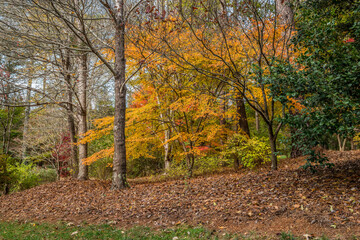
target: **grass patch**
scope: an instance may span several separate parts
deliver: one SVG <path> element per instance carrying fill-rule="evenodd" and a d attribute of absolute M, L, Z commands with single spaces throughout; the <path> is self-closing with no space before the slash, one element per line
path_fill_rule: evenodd
<path fill-rule="evenodd" d="M 209 239 L 254 240 L 276 239 L 283 240 L 305 239 L 302 237 L 296 237 L 289 233 L 282 233 L 277 236 L 263 236 L 253 233 L 245 236 L 236 234 L 231 234 L 224 232 L 218 232 L 209 230 L 202 227 L 195 227 L 183 226 L 172 229 L 160 230 L 156 230 L 146 227 L 137 227 L 127 230 L 122 230 L 110 225 L 86 225 L 70 226 L 64 223 L 54 224 L 41 223 L 43 224 L 33 223 L 0 222 L 0 240 L 16 240 L 20 239 L 24 240 L 41 239 L 59 239 L 63 240 L 72 239 L 102 239 L 137 240 L 150 239 L 154 240 L 163 239 L 173 240 L 194 239 Z M 329 239 L 324 237 L 323 237 L 318 239 Z"/>
<path fill-rule="evenodd" d="M 64 240 L 69 239 L 122 239 L 126 240 L 133 239 L 167 239 L 171 240 L 182 239 L 220 239 L 214 232 L 205 229 L 201 227 L 182 227 L 174 229 L 160 230 L 155 230 L 145 227 L 135 227 L 129 230 L 122 230 L 109 225 L 92 225 L 72 226 L 68 226 L 65 224 L 47 224 L 23 223 L 25 224 L 1 222 L 0 225 L 0 239 L 12 240 L 11 239 L 17 240 L 20 239 L 24 240 L 41 239 L 60 239 Z M 226 235 L 222 239 L 230 239 L 230 235 Z"/>

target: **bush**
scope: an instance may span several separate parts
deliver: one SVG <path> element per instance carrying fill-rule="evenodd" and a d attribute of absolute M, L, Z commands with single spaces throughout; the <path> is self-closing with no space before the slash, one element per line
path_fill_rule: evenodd
<path fill-rule="evenodd" d="M 181 161 L 179 162 L 173 162 L 171 165 L 170 169 L 167 170 L 166 173 L 167 176 L 172 177 L 178 178 L 179 177 L 183 177 L 187 176 L 188 172 L 187 166 L 185 161 Z"/>
<path fill-rule="evenodd" d="M 130 160 L 128 164 L 129 168 L 128 175 L 131 178 L 142 177 L 147 176 L 154 175 L 163 171 L 164 167 L 164 160 L 163 160 L 160 155 L 158 158 L 148 158 L 142 157 L 135 159 Z"/>
<path fill-rule="evenodd" d="M 195 158 L 193 170 L 193 175 L 200 175 L 208 173 L 213 173 L 226 166 L 229 166 L 231 162 L 228 159 L 218 155 L 209 155 L 211 156 L 207 156 L 196 158 Z M 170 169 L 166 172 L 169 177 L 173 177 L 177 178 L 180 177 L 184 177 L 188 175 L 188 169 L 185 161 L 180 161 L 182 162 L 173 162 Z"/>
<path fill-rule="evenodd" d="M 17 160 L 6 155 L 0 155 L 0 196 L 3 192 L 6 194 L 10 192 L 20 191 L 31 188 L 43 183 L 52 182 L 57 180 L 57 173 L 55 169 L 49 168 L 39 168 L 31 164 L 21 164 L 15 161 Z"/>
<path fill-rule="evenodd" d="M 225 150 L 221 153 L 225 158 L 229 160 L 233 160 L 236 158 L 240 160 L 240 162 L 244 167 L 252 169 L 266 162 L 270 161 L 269 157 L 271 152 L 269 145 L 267 143 L 266 139 L 262 138 L 252 137 L 254 138 L 249 138 L 242 134 L 234 134 L 229 140 L 226 145 Z"/>
<path fill-rule="evenodd" d="M 21 164 L 17 163 L 14 165 L 9 165 L 8 168 L 11 173 L 10 176 L 10 185 L 11 191 L 20 191 L 34 187 L 38 185 L 39 185 L 40 180 L 39 173 L 37 172 L 32 164 Z"/>
<path fill-rule="evenodd" d="M 55 169 L 51 168 L 40 168 L 32 170 L 38 173 L 39 181 L 40 184 L 52 182 L 54 182 L 58 179 L 57 172 Z"/>
<path fill-rule="evenodd" d="M 194 167 L 194 173 L 197 174 L 211 173 L 215 172 L 219 169 L 223 167 L 228 166 L 230 163 L 229 159 L 223 157 L 218 155 L 217 156 L 213 155 L 209 156 L 198 158 L 195 160 Z"/>
<path fill-rule="evenodd" d="M 7 194 L 9 191 L 9 186 L 11 181 L 10 177 L 11 173 L 8 168 L 8 162 L 9 156 L 5 155 L 0 155 L 0 195 L 3 193 Z"/>
<path fill-rule="evenodd" d="M 89 167 L 89 176 L 93 178 L 106 180 L 111 178 L 112 174 L 112 159 L 110 158 L 102 158 L 104 159 L 100 159 L 92 163 Z"/>

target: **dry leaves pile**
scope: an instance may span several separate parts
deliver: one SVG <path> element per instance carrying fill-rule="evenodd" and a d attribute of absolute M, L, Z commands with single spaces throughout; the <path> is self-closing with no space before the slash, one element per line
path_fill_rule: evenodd
<path fill-rule="evenodd" d="M 168 227 L 183 223 L 196 225 L 201 224 L 213 228 L 244 232 L 252 230 L 271 233 L 286 231 L 298 232 L 302 234 L 306 231 L 315 234 L 326 234 L 360 235 L 360 151 L 350 151 L 345 153 L 333 152 L 328 152 L 331 161 L 335 163 L 335 168 L 321 170 L 314 174 L 289 166 L 298 166 L 298 161 L 283 162 L 279 171 L 275 172 L 264 171 L 243 173 L 234 173 L 195 178 L 187 181 L 181 180 L 158 183 L 133 184 L 131 189 L 120 191 L 110 191 L 110 182 L 98 181 L 88 181 L 82 182 L 71 180 L 61 181 L 40 186 L 29 190 L 0 197 L 0 220 L 25 220 L 54 222 L 59 220 L 79 223 L 85 221 L 89 223 L 115 223 L 123 227 L 127 227 L 135 225 L 147 225 L 155 227 Z"/>

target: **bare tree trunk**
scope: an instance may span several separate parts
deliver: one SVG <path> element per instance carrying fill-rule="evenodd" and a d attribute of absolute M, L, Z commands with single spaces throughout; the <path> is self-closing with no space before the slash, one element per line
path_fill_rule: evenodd
<path fill-rule="evenodd" d="M 87 87 L 87 70 L 88 72 L 87 63 L 87 53 L 81 53 L 79 60 L 79 83 L 78 87 L 79 91 L 78 90 L 80 108 L 79 111 L 79 126 L 78 133 L 80 140 L 87 131 L 87 93 L 86 95 Z M 87 158 L 87 144 L 79 144 L 79 167 L 78 180 L 84 180 L 88 179 L 88 166 L 83 163 L 83 159 Z"/>
<path fill-rule="evenodd" d="M 72 174 L 74 178 L 77 178 L 79 170 L 78 168 L 79 164 L 78 157 L 78 149 L 76 143 L 77 143 L 76 136 L 76 127 L 75 123 L 73 106 L 71 105 L 72 101 L 72 90 L 68 90 L 68 98 L 69 104 L 67 112 L 67 118 L 69 131 L 69 135 L 71 144 L 70 149 L 71 147 L 71 168 L 73 169 L 73 173 Z"/>
<path fill-rule="evenodd" d="M 73 100 L 73 85 L 71 79 L 70 70 L 71 66 L 70 51 L 66 50 L 64 67 L 65 73 L 65 78 L 67 90 L 67 99 L 68 103 L 67 110 L 67 118 L 69 133 L 70 140 L 71 146 L 70 145 L 71 151 L 71 161 L 70 165 L 72 170 L 72 176 L 77 179 L 79 169 L 78 154 L 77 156 L 78 152 L 76 142 L 76 126 L 74 117 Z"/>
<path fill-rule="evenodd" d="M 293 8 L 292 10 L 290 4 L 289 0 L 276 0 L 277 13 L 280 18 L 280 20 L 282 24 L 293 25 L 294 19 L 294 15 Z"/>
<path fill-rule="evenodd" d="M 247 118 L 245 104 L 243 99 L 237 99 L 236 102 L 237 109 L 238 125 L 238 132 L 240 132 L 240 129 L 243 133 L 247 134 L 248 137 L 250 137 L 250 131 Z"/>
<path fill-rule="evenodd" d="M 118 10 L 117 17 L 115 24 L 115 74 L 115 107 L 114 130 L 114 148 L 113 167 L 112 188 L 113 190 L 122 189 L 128 187 L 126 175 L 127 168 L 126 163 L 125 127 L 126 101 L 125 71 L 126 69 L 125 44 L 125 27 L 124 4 L 124 0 L 116 1 Z"/>
<path fill-rule="evenodd" d="M 8 108 L 8 112 L 7 116 L 8 120 L 7 131 L 5 137 L 5 145 L 3 149 L 4 152 L 3 153 L 7 155 L 9 153 L 11 138 L 11 133 L 15 111 L 13 108 L 9 107 Z"/>
<path fill-rule="evenodd" d="M 276 141 L 276 137 L 274 135 L 273 130 L 271 125 L 268 125 L 268 129 L 269 137 L 271 152 L 271 166 L 272 170 L 277 170 L 277 154 Z"/>
<path fill-rule="evenodd" d="M 193 169 L 195 161 L 195 157 L 194 154 L 190 153 L 191 154 L 187 154 L 186 157 L 188 170 L 188 174 L 187 178 L 191 178 L 193 174 Z"/>
<path fill-rule="evenodd" d="M 225 115 L 227 106 L 227 101 L 224 99 L 220 99 L 220 113 L 221 113 L 219 122 L 221 126 L 223 126 L 225 128 L 227 124 L 226 117 Z M 226 140 L 227 140 L 227 136 L 225 132 L 222 135 L 221 133 L 220 142 L 222 145 L 225 144 Z M 221 95 L 224 95 L 224 91 L 223 90 Z"/>
<path fill-rule="evenodd" d="M 25 162 L 25 158 L 27 157 L 27 153 L 28 151 L 26 139 L 28 132 L 29 119 L 30 115 L 30 110 L 31 112 L 30 106 L 27 106 L 25 110 L 24 123 L 23 130 L 23 134 L 22 153 L 22 161 Z M 26 102 L 30 102 L 31 95 L 32 79 L 29 79 L 28 82 L 26 100 Z"/>
<path fill-rule="evenodd" d="M 233 16 L 235 23 L 238 19 L 239 12 L 238 9 L 239 7 L 238 0 L 234 0 L 233 3 Z"/>
<path fill-rule="evenodd" d="M 237 132 L 240 133 L 245 133 L 250 139 L 250 131 L 247 118 L 245 104 L 243 99 L 238 96 L 236 101 L 237 119 Z M 239 157 L 235 155 L 234 158 L 234 169 L 236 172 L 239 168 L 241 159 L 237 158 Z"/>
<path fill-rule="evenodd" d="M 345 151 L 345 147 L 346 141 L 348 139 L 344 138 L 345 139 L 341 140 L 341 136 L 338 134 L 336 135 L 337 137 L 339 147 L 339 151 Z"/>
<path fill-rule="evenodd" d="M 170 143 L 168 141 L 170 138 L 170 129 L 166 129 L 168 130 L 165 130 L 165 137 L 164 142 L 165 140 L 164 149 L 165 150 L 164 157 L 165 167 L 165 171 L 168 171 L 170 169 L 171 165 L 171 150 Z"/>
<path fill-rule="evenodd" d="M 255 117 L 256 131 L 259 132 L 260 130 L 260 121 L 259 114 L 256 110 L 255 112 Z"/>
<path fill-rule="evenodd" d="M 351 150 L 357 150 L 355 148 L 354 139 L 355 138 L 351 138 L 350 140 Z"/>
<path fill-rule="evenodd" d="M 163 123 L 162 124 L 164 131 L 164 161 L 165 167 L 164 165 L 165 171 L 165 172 L 169 170 L 171 166 L 171 147 L 169 142 L 167 141 L 170 139 L 171 135 L 171 131 L 170 127 L 165 124 L 165 118 L 163 113 L 160 113 L 160 118 Z M 157 102 L 159 107 L 161 107 L 161 103 L 159 98 L 157 95 Z M 169 114 L 171 115 L 171 109 Z"/>
<path fill-rule="evenodd" d="M 183 13 L 183 1 L 182 0 L 178 0 L 178 7 L 180 15 L 184 14 Z"/>
<path fill-rule="evenodd" d="M 11 109 L 8 105 L 7 108 L 7 115 L 6 122 L 4 126 L 4 129 L 2 139 L 2 152 L 3 154 L 7 154 L 7 148 L 8 132 L 11 131 L 10 124 L 10 111 Z M 6 104 L 8 100 L 9 96 L 10 89 L 10 85 L 8 83 L 6 86 L 6 90 L 5 94 L 4 103 Z"/>

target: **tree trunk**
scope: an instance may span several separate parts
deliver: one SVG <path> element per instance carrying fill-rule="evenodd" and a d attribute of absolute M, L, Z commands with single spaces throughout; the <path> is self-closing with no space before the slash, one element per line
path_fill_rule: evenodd
<path fill-rule="evenodd" d="M 291 8 L 289 0 L 276 0 L 277 12 L 277 13 L 280 18 L 281 24 L 293 25 L 294 19 L 294 13 L 292 8 Z"/>
<path fill-rule="evenodd" d="M 354 139 L 355 138 L 351 138 L 350 141 L 351 150 L 357 150 L 355 148 Z"/>
<path fill-rule="evenodd" d="M 342 141 L 341 138 L 341 136 L 338 134 L 336 135 L 337 137 L 339 147 L 339 151 L 345 151 L 346 138 L 345 137 Z"/>
<path fill-rule="evenodd" d="M 7 130 L 5 139 L 6 139 L 4 148 L 3 153 L 7 155 L 9 152 L 11 140 L 11 134 L 13 122 L 14 117 L 15 113 L 15 109 L 8 107 L 8 112 L 7 116 L 8 120 Z"/>
<path fill-rule="evenodd" d="M 126 163 L 125 127 L 126 101 L 125 71 L 126 69 L 125 46 L 125 27 L 124 4 L 124 0 L 121 0 L 118 6 L 118 14 L 115 25 L 116 29 L 115 36 L 115 73 L 116 71 L 115 80 L 115 107 L 114 130 L 114 149 L 113 166 L 112 189 L 115 190 L 122 189 L 128 187 L 126 175 L 127 168 Z"/>
<path fill-rule="evenodd" d="M 191 178 L 193 174 L 193 169 L 195 161 L 195 156 L 191 153 L 189 154 L 187 154 L 186 157 L 188 170 L 188 174 L 187 178 Z"/>
<path fill-rule="evenodd" d="M 72 176 L 77 179 L 79 166 L 78 157 L 78 152 L 76 142 L 77 142 L 76 137 L 76 126 L 74 116 L 74 111 L 72 103 L 73 103 L 73 92 L 71 78 L 70 73 L 68 70 L 65 76 L 65 80 L 67 84 L 67 99 L 68 103 L 67 112 L 67 118 L 69 133 L 70 140 L 71 146 L 70 145 L 71 151 L 71 161 L 70 165 L 72 170 Z M 67 60 L 70 62 L 70 59 Z"/>
<path fill-rule="evenodd" d="M 71 146 L 70 145 L 71 151 L 71 162 L 70 164 L 73 171 L 71 175 L 75 178 L 77 178 L 79 170 L 78 168 L 79 164 L 78 157 L 78 148 L 76 144 L 77 143 L 76 136 L 76 129 L 74 117 L 73 107 L 71 105 L 67 111 L 67 117 L 69 133 L 70 140 Z M 72 93 L 69 92 L 72 90 L 68 91 L 68 100 L 70 104 L 72 101 Z"/>
<path fill-rule="evenodd" d="M 165 171 L 168 171 L 170 169 L 171 165 L 171 151 L 170 144 L 171 143 L 167 142 L 170 138 L 170 130 L 168 129 L 166 130 L 165 131 L 165 137 L 164 142 L 165 140 L 164 149 L 165 152 L 164 155 Z"/>
<path fill-rule="evenodd" d="M 219 121 L 220 126 L 222 126 L 225 130 L 227 123 L 226 119 L 226 115 L 227 101 L 224 99 L 220 99 L 220 113 L 221 113 Z M 226 132 L 225 132 L 221 134 L 220 141 L 221 145 L 225 144 L 226 140 L 227 140 L 227 136 Z M 224 91 L 223 90 L 221 95 L 224 95 Z"/>
<path fill-rule="evenodd" d="M 234 155 L 234 159 L 233 166 L 235 171 L 238 171 L 240 166 L 240 160 L 236 154 Z"/>
<path fill-rule="evenodd" d="M 28 151 L 26 139 L 28 132 L 28 128 L 30 113 L 30 106 L 27 106 L 25 110 L 24 122 L 23 133 L 22 153 L 22 161 L 26 163 L 25 158 L 27 157 L 27 153 Z M 30 103 L 31 97 L 31 91 L 32 83 L 32 79 L 29 79 L 28 82 L 26 100 L 27 103 Z"/>
<path fill-rule="evenodd" d="M 183 4 L 182 0 L 178 0 L 178 7 L 180 15 L 184 14 L 183 13 Z"/>
<path fill-rule="evenodd" d="M 246 112 L 245 104 L 243 100 L 244 99 L 237 99 L 236 101 L 237 111 L 238 123 L 237 132 L 240 132 L 240 130 L 244 133 L 248 135 L 249 139 L 250 137 L 250 132 L 249 128 L 248 123 Z"/>
<path fill-rule="evenodd" d="M 80 108 L 79 111 L 79 125 L 78 134 L 80 139 L 82 139 L 84 135 L 87 131 L 87 99 L 86 95 L 87 87 L 87 53 L 81 53 L 79 60 L 79 83 L 78 87 L 79 91 L 78 90 Z M 79 144 L 79 167 L 78 180 L 84 180 L 88 179 L 88 166 L 83 163 L 83 159 L 87 158 L 87 144 Z"/>
<path fill-rule="evenodd" d="M 245 104 L 243 99 L 239 97 L 238 98 L 236 101 L 237 119 L 237 132 L 240 133 L 245 133 L 250 139 L 250 131 L 247 118 Z M 240 163 L 241 158 L 240 160 L 237 156 L 234 156 L 234 170 L 236 171 L 239 169 Z"/>
<path fill-rule="evenodd" d="M 255 117 L 256 131 L 259 132 L 260 130 L 260 121 L 259 114 L 256 110 L 255 112 Z"/>
<path fill-rule="evenodd" d="M 277 170 L 277 162 L 278 164 L 277 157 L 276 138 L 274 135 L 273 130 L 271 125 L 269 125 L 268 128 L 269 137 L 271 152 L 271 166 L 272 170 Z"/>
<path fill-rule="evenodd" d="M 238 0 L 234 0 L 233 3 L 233 16 L 235 23 L 238 21 L 239 13 L 238 9 L 239 7 Z"/>
<path fill-rule="evenodd" d="M 73 102 L 73 84 L 71 80 L 71 65 L 70 50 L 66 48 L 65 53 L 63 66 L 64 74 L 64 78 L 66 83 L 67 97 L 67 103 L 68 101 L 67 110 L 67 118 L 68 126 L 70 141 L 71 156 L 70 165 L 72 172 L 72 176 L 77 179 L 79 166 L 78 157 L 78 152 L 76 142 L 77 142 L 76 137 L 76 127 L 74 115 Z M 45 90 L 45 85 L 44 88 Z"/>

